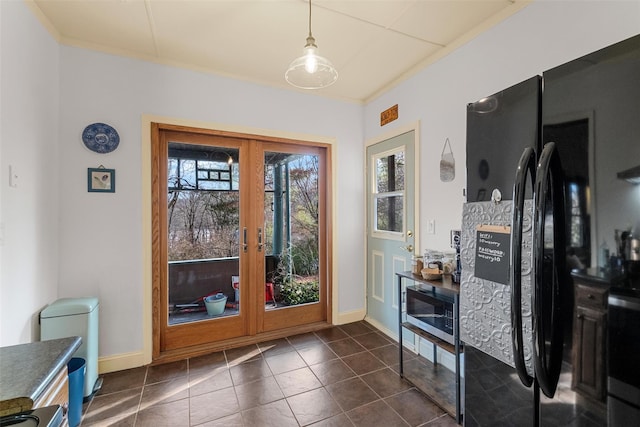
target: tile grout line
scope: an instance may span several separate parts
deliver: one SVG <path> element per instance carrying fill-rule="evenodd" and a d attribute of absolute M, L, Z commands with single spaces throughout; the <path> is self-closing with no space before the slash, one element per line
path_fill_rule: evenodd
<path fill-rule="evenodd" d="M 382 356 L 391 361 L 386 350 L 377 354 L 372 352 L 387 346 L 398 345 L 372 329 L 352 335 L 337 325 L 337 331 L 345 336 L 327 341 L 327 337 L 323 337 L 312 331 L 313 342 L 302 341 L 303 345 L 294 345 L 295 340 L 284 336 L 286 345 L 278 348 L 278 344 L 268 348 L 277 351 L 271 357 L 275 358 L 289 352 L 294 353 L 301 359 L 304 365 L 299 368 L 282 371 L 278 375 L 304 368 L 310 372 L 318 383 L 318 387 L 287 396 L 282 388 L 281 384 L 276 380 L 276 375 L 267 360 L 266 352 L 268 353 L 267 346 L 261 348 L 259 344 L 254 344 L 259 353 L 246 360 L 231 366 L 228 351 L 233 349 L 222 350 L 224 358 L 224 367 L 228 372 L 231 379 L 231 385 L 234 389 L 234 396 L 238 407 L 237 411 L 226 416 L 238 415 L 244 423 L 237 386 L 253 383 L 271 377 L 275 382 L 298 426 L 304 426 L 294 411 L 289 399 L 314 390 L 323 390 L 331 400 L 339 408 L 340 412 L 315 421 L 315 423 L 341 415 L 345 417 L 352 426 L 356 425 L 354 421 L 330 392 L 328 387 L 356 378 L 365 384 L 367 390 L 371 391 L 376 398 L 372 401 L 351 409 L 350 411 L 377 402 L 381 402 L 405 423 L 411 424 L 385 400 L 414 389 L 420 392 L 412 383 L 407 381 L 409 387 L 403 390 L 395 391 L 385 398 L 370 385 L 363 377 L 388 369 L 391 373 L 398 375 L 392 364 L 384 361 Z M 236 384 L 231 373 L 231 369 L 253 361 L 262 361 L 268 371 L 268 375 L 242 384 Z M 354 375 L 325 385 L 312 367 L 338 360 Z M 372 357 L 372 361 L 376 361 L 382 365 L 368 372 L 358 373 L 346 362 L 345 358 L 354 357 L 354 362 L 356 356 Z M 303 357 L 302 350 L 314 347 L 326 349 L 336 357 L 324 361 L 324 349 L 321 356 L 317 356 L 319 361 L 313 364 Z M 329 344 L 350 339 L 358 346 L 363 350 L 343 355 L 337 354 Z M 135 426 L 138 422 L 139 414 L 142 407 L 141 405 L 147 381 L 150 377 L 149 367 L 146 367 L 133 421 Z M 185 359 L 186 367 L 186 378 L 189 391 L 188 396 L 188 421 L 191 426 L 191 384 L 192 358 Z M 378 334 L 385 339 L 381 342 L 373 342 L 366 346 L 354 338 L 369 334 Z M 440 417 L 436 417 L 420 425 L 426 425 L 438 419 L 448 415 L 445 411 Z M 83 419 L 90 411 L 93 402 L 90 402 L 83 414 Z M 247 355 L 242 352 L 237 352 L 238 356 L 233 362 L 240 360 Z M 259 404 L 247 409 L 258 408 L 268 404 Z M 172 377 L 155 382 L 159 383 L 170 381 Z M 272 403 L 282 399 L 275 399 Z M 433 402 L 426 396 L 429 401 Z"/>

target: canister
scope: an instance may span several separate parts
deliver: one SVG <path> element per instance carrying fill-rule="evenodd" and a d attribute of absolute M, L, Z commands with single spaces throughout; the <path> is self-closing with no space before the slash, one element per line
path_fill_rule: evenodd
<path fill-rule="evenodd" d="M 455 252 L 444 252 L 442 260 L 442 266 L 443 274 L 448 275 L 453 274 L 455 271 Z"/>
<path fill-rule="evenodd" d="M 423 261 L 426 268 L 437 268 L 442 271 L 443 262 L 442 264 L 443 257 L 443 253 L 439 251 L 433 250 L 426 250 Z"/>
<path fill-rule="evenodd" d="M 423 259 L 421 256 L 414 255 L 412 259 L 412 273 L 418 275 L 420 275 L 423 268 L 424 268 Z"/>

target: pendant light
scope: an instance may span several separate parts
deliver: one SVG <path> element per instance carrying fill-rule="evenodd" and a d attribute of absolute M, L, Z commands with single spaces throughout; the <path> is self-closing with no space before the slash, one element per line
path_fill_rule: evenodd
<path fill-rule="evenodd" d="M 318 49 L 311 31 L 311 0 L 309 0 L 309 32 L 303 52 L 302 56 L 294 60 L 290 65 L 285 74 L 285 78 L 289 84 L 302 89 L 317 89 L 329 86 L 335 82 L 338 77 L 338 73 L 329 60 L 323 57 L 318 54 Z"/>

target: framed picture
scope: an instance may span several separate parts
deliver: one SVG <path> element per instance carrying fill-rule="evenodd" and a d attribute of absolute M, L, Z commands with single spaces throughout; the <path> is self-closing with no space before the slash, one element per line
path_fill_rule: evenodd
<path fill-rule="evenodd" d="M 88 192 L 115 192 L 115 169 L 107 169 L 103 167 L 99 168 L 88 168 Z"/>

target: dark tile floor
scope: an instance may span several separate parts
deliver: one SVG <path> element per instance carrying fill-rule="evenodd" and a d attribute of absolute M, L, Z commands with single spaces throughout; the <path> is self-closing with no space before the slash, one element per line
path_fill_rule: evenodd
<path fill-rule="evenodd" d="M 167 364 L 137 368 L 103 375 L 103 387 L 92 400 L 84 405 L 81 426 L 212 426 L 237 427 L 270 426 L 276 427 L 297 426 L 367 426 L 426 426 L 433 427 L 456 426 L 455 421 L 409 383 L 398 376 L 398 345 L 364 321 L 212 354 Z M 415 358 L 411 352 L 405 352 L 405 360 Z"/>

